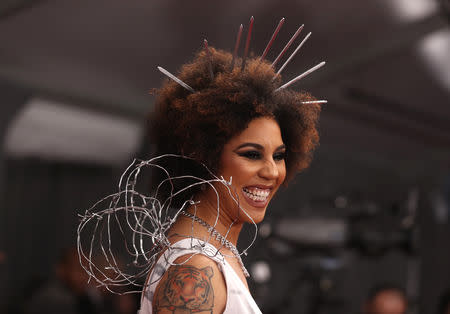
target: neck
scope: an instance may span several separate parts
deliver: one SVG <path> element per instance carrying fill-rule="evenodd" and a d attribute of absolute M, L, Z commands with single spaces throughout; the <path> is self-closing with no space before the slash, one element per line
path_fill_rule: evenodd
<path fill-rule="evenodd" d="M 238 211 L 232 208 L 225 208 L 222 201 L 217 204 L 216 197 L 212 198 L 206 193 L 201 193 L 196 197 L 196 201 L 199 201 L 199 204 L 195 206 L 191 206 L 187 211 L 194 214 L 216 229 L 222 236 L 226 237 L 229 241 L 235 245 L 237 244 L 238 238 L 244 224 L 235 215 L 231 214 Z"/>
<path fill-rule="evenodd" d="M 238 238 L 243 225 L 244 224 L 230 214 L 232 210 L 224 208 L 222 204 L 218 205 L 216 201 L 211 201 L 211 198 L 205 193 L 201 193 L 195 197 L 195 201 L 199 204 L 189 206 L 186 211 L 200 218 L 212 227 L 235 246 L 237 245 Z M 210 235 L 208 234 L 207 228 L 195 222 L 192 226 L 192 219 L 180 215 L 178 220 L 171 229 L 170 234 L 175 234 L 187 236 L 193 236 L 201 239 Z"/>

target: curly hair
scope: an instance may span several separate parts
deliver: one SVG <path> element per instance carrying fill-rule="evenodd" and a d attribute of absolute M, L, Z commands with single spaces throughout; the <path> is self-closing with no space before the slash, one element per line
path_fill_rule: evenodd
<path fill-rule="evenodd" d="M 158 92 L 154 112 L 150 118 L 150 136 L 155 143 L 159 154 L 172 153 L 190 157 L 203 163 L 214 173 L 221 169 L 218 163 L 224 145 L 234 136 L 242 132 L 254 118 L 271 117 L 279 124 L 283 140 L 286 146 L 286 183 L 293 178 L 296 173 L 308 167 L 314 150 L 319 140 L 317 125 L 320 109 L 320 104 L 302 104 L 302 102 L 317 100 L 309 94 L 285 89 L 274 92 L 280 85 L 281 77 L 277 76 L 273 68 L 268 62 L 253 58 L 247 59 L 245 70 L 240 67 L 230 68 L 232 55 L 227 52 L 210 48 L 210 60 L 204 50 L 199 52 L 191 63 L 185 64 L 177 76 L 194 89 L 193 93 L 188 91 L 173 81 L 166 80 Z M 210 76 L 210 63 L 211 61 L 214 78 Z"/>

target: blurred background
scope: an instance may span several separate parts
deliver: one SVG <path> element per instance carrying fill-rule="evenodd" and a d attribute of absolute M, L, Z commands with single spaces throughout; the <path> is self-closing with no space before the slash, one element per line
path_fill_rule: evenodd
<path fill-rule="evenodd" d="M 312 36 L 284 72 L 285 82 L 323 60 L 328 61 L 326 66 L 293 87 L 329 101 L 323 108 L 320 126 L 321 142 L 311 166 L 274 200 L 264 223 L 260 225 L 259 237 L 245 261 L 253 275 L 250 284 L 253 295 L 264 313 L 358 314 L 369 290 L 380 283 L 389 283 L 403 288 L 409 297 L 410 313 L 432 314 L 436 312 L 440 297 L 450 285 L 450 5 L 448 0 L 237 1 L 111 0 L 1 0 L 0 9 L 0 313 L 23 313 L 30 299 L 52 277 L 65 278 L 61 265 L 67 265 L 70 248 L 75 246 L 79 215 L 100 198 L 114 191 L 120 175 L 134 157 L 150 158 L 152 149 L 145 133 L 146 117 L 155 100 L 147 91 L 159 87 L 163 76 L 155 69 L 159 64 L 174 73 L 200 49 L 204 38 L 214 47 L 232 50 L 239 24 L 247 26 L 250 15 L 255 17 L 251 49 L 259 55 L 262 51 L 281 17 L 287 19 L 267 58 L 272 61 L 300 24 L 306 24 L 302 37 L 311 30 Z M 111 307 L 118 313 L 133 312 L 136 296 Z M 106 297 L 112 305 L 117 299 L 97 294 L 96 301 Z M 241 246 L 247 243 L 245 231 Z"/>

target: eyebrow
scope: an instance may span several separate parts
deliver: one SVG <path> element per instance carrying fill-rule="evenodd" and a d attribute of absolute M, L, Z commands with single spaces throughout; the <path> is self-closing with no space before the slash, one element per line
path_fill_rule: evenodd
<path fill-rule="evenodd" d="M 255 143 L 247 142 L 249 143 L 244 143 L 240 145 L 235 149 L 238 150 L 245 147 L 253 147 L 259 150 L 264 150 L 264 147 L 262 145 Z M 274 150 L 276 151 L 287 148 L 285 144 L 283 144 L 279 146 Z"/>

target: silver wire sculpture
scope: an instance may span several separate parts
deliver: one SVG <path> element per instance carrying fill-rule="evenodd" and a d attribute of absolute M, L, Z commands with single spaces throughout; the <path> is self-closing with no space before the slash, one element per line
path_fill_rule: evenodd
<path fill-rule="evenodd" d="M 170 248 L 170 242 L 166 233 L 187 206 L 194 206 L 194 211 L 199 202 L 194 202 L 192 198 L 186 199 L 181 207 L 176 208 L 172 207 L 172 199 L 182 193 L 192 191 L 202 185 L 213 189 L 217 198 L 217 214 L 213 228 L 218 224 L 220 197 L 214 184 L 222 184 L 242 214 L 246 215 L 253 223 L 255 229 L 253 240 L 239 255 L 245 254 L 255 241 L 257 233 L 257 226 L 252 219 L 239 204 L 239 200 L 232 186 L 232 177 L 228 180 L 215 176 L 204 164 L 198 163 L 211 175 L 211 179 L 205 179 L 190 175 L 172 176 L 171 170 L 161 166 L 167 158 L 175 158 L 193 160 L 187 157 L 171 154 L 166 154 L 147 160 L 134 160 L 122 174 L 118 184 L 118 191 L 105 197 L 97 202 L 82 215 L 77 232 L 77 246 L 81 265 L 89 276 L 90 280 L 114 293 L 128 293 L 139 292 L 143 290 L 133 290 L 129 287 L 143 287 L 142 283 L 156 262 L 161 252 Z M 149 168 L 164 173 L 164 177 L 150 196 L 138 191 L 139 176 L 144 168 Z M 174 188 L 176 181 L 188 179 L 193 182 L 178 189 Z M 160 191 L 167 183 L 170 188 L 170 193 L 162 198 Z M 122 261 L 123 256 L 118 253 L 125 251 L 132 260 L 127 262 Z M 200 240 L 209 243 L 214 236 L 211 232 L 208 237 Z M 232 222 L 223 236 L 226 238 L 231 228 L 235 222 Z M 194 239 L 193 234 L 181 235 L 176 236 Z M 223 242 L 221 247 L 217 247 L 216 255 L 224 246 Z M 234 255 L 221 254 L 227 257 L 239 257 Z M 128 291 L 124 291 L 116 287 L 126 287 Z"/>

